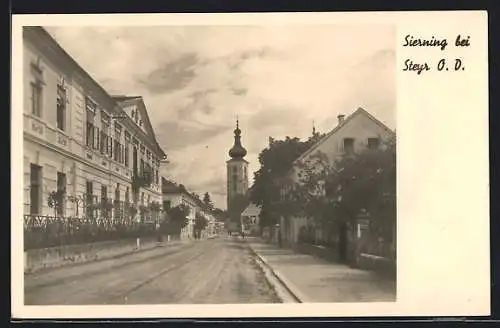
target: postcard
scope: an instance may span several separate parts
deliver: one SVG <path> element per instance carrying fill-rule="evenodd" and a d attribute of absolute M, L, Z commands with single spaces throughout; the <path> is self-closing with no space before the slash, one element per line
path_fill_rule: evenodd
<path fill-rule="evenodd" d="M 202 14 L 13 15 L 12 34 L 12 270 L 12 317 L 17 318 L 194 318 L 432 316 L 489 315 L 490 309 L 488 91 L 488 48 L 486 11 L 438 11 L 434 12 L 405 12 Z"/>

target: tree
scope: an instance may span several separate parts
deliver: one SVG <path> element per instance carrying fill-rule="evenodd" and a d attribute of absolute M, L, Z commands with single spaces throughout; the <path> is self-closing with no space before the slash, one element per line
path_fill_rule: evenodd
<path fill-rule="evenodd" d="M 303 216 L 313 219 L 315 223 L 324 227 L 332 223 L 332 219 L 338 222 L 354 220 L 360 213 L 368 213 L 373 219 L 373 227 L 382 235 L 386 236 L 391 233 L 396 221 L 396 147 L 395 140 L 390 139 L 379 150 L 367 150 L 360 153 L 342 157 L 341 159 L 333 163 L 329 162 L 325 154 L 318 153 L 300 166 L 299 182 L 295 184 L 280 203 L 282 211 L 288 210 L 290 215 Z"/>
<path fill-rule="evenodd" d="M 208 224 L 208 221 L 205 216 L 200 213 L 196 213 L 194 227 L 195 233 L 195 237 L 199 239 L 201 232 L 201 231 L 205 229 Z"/>
<path fill-rule="evenodd" d="M 52 191 L 49 195 L 47 201 L 49 208 L 53 208 L 54 210 L 54 216 L 57 218 L 58 214 L 62 214 L 63 205 L 64 201 L 64 194 L 65 194 L 64 190 L 58 190 L 56 191 Z"/>
<path fill-rule="evenodd" d="M 189 214 L 189 209 L 185 204 L 181 204 L 175 207 L 172 207 L 167 211 L 163 221 L 160 227 L 161 230 L 170 234 L 180 234 L 181 229 L 187 226 L 189 222 L 187 217 Z"/>
<path fill-rule="evenodd" d="M 209 193 L 207 191 L 204 195 L 203 200 L 203 202 L 205 205 L 209 210 L 213 210 L 214 206 L 213 202 L 212 201 Z"/>
<path fill-rule="evenodd" d="M 67 197 L 68 201 L 69 201 L 75 204 L 75 217 L 79 217 L 79 210 L 80 204 L 83 204 L 84 202 L 84 198 L 81 196 L 71 195 Z"/>
<path fill-rule="evenodd" d="M 306 141 L 302 141 L 298 138 L 294 138 L 286 137 L 285 140 L 275 140 L 270 138 L 268 147 L 261 151 L 259 157 L 260 169 L 254 173 L 254 182 L 250 190 L 250 200 L 256 204 L 261 206 L 260 223 L 262 227 L 269 226 L 275 224 L 280 214 L 277 207 L 280 197 L 280 184 L 277 182 L 286 175 L 292 167 L 294 161 L 310 147 L 315 142 L 322 136 L 317 134 Z"/>

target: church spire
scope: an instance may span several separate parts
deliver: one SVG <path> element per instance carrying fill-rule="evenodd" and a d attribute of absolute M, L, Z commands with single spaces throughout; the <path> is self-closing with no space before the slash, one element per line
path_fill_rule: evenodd
<path fill-rule="evenodd" d="M 229 156 L 234 159 L 242 159 L 246 156 L 247 152 L 245 148 L 241 145 L 241 131 L 239 127 L 239 120 L 237 117 L 236 123 L 236 127 L 234 131 L 234 143 L 233 147 L 229 150 Z"/>

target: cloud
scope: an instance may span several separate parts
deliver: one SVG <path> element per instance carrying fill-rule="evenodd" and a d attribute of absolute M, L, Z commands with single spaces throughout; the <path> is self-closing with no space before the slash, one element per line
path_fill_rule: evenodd
<path fill-rule="evenodd" d="M 195 66 L 199 61 L 197 54 L 193 53 L 188 53 L 174 60 L 170 61 L 163 66 L 159 67 L 148 73 L 145 78 L 137 77 L 137 82 L 143 85 L 152 93 L 161 93 L 184 88 L 195 78 Z"/>
<path fill-rule="evenodd" d="M 181 124 L 183 123 L 166 121 L 159 124 L 157 130 L 157 138 L 162 147 L 171 151 L 181 149 L 188 145 L 197 144 L 207 140 L 225 132 L 230 129 L 230 127 L 214 126 L 210 126 L 195 128 L 191 128 Z"/>
<path fill-rule="evenodd" d="M 338 113 L 350 114 L 359 107 L 363 107 L 391 128 L 395 128 L 396 87 L 395 72 L 396 67 L 395 50 L 396 30 L 394 26 L 380 25 L 333 25 L 208 26 L 100 27 L 51 27 L 47 28 L 68 53 L 111 94 L 125 94 L 142 95 L 159 142 L 167 153 L 171 163 L 162 169 L 162 174 L 200 193 L 213 192 L 217 206 L 225 207 L 225 162 L 233 142 L 233 131 L 237 115 L 239 118 L 243 145 L 247 149 L 250 173 L 258 169 L 258 153 L 268 145 L 268 137 L 282 138 L 289 136 L 310 137 L 313 120 L 318 130 L 328 132 L 335 126 Z"/>

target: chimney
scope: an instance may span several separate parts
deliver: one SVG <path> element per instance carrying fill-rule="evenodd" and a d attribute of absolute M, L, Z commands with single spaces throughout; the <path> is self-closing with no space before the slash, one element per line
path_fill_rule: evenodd
<path fill-rule="evenodd" d="M 344 114 L 340 114 L 336 117 L 338 118 L 338 123 L 339 125 L 343 123 L 345 116 Z"/>

